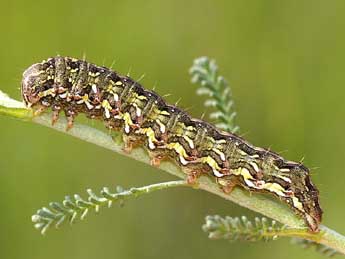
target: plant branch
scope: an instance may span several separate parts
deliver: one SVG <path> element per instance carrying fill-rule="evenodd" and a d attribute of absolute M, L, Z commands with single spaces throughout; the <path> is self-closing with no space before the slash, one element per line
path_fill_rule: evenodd
<path fill-rule="evenodd" d="M 302 219 L 298 217 L 284 204 L 278 201 L 270 199 L 268 196 L 261 194 L 252 194 L 240 188 L 235 188 L 231 194 L 225 194 L 214 181 L 208 177 L 204 176 L 198 180 L 198 187 L 201 189 L 217 195 L 223 198 L 234 202 L 242 206 L 262 214 L 268 217 L 278 221 L 292 228 L 304 228 L 300 237 L 326 245 L 344 254 L 345 254 L 345 237 L 330 229 L 324 226 L 320 226 L 320 232 L 312 234 L 308 231 Z M 33 113 L 31 109 L 26 109 L 21 102 L 16 101 L 9 98 L 4 94 L 0 94 L 0 114 L 10 117 L 34 122 L 53 129 L 78 138 L 85 141 L 89 142 L 123 155 L 126 155 L 136 160 L 149 164 L 150 160 L 148 154 L 141 148 L 134 149 L 130 154 L 125 154 L 122 150 L 122 144 L 114 142 L 108 134 L 94 128 L 84 125 L 76 123 L 72 129 L 66 132 L 66 119 L 60 119 L 53 127 L 51 124 L 51 119 L 49 114 L 43 114 L 37 117 L 33 117 Z M 174 163 L 166 161 L 161 164 L 160 169 L 185 180 L 186 176 Z"/>
<path fill-rule="evenodd" d="M 144 194 L 147 194 L 152 192 L 169 188 L 185 186 L 191 186 L 181 179 L 180 181 L 173 181 L 160 183 L 142 187 L 133 187 L 128 190 L 124 190 L 121 186 L 117 186 L 115 193 L 111 193 L 108 188 L 105 187 L 101 190 L 100 195 L 96 195 L 91 189 L 87 189 L 88 197 L 85 201 L 80 195 L 76 194 L 71 198 L 70 196 L 66 196 L 62 203 L 52 202 L 49 205 L 50 208 L 44 207 L 38 210 L 36 214 L 32 216 L 32 220 L 35 224 L 35 228 L 39 229 L 43 235 L 53 224 L 57 229 L 65 222 L 67 221 L 71 224 L 75 223 L 78 217 L 81 221 L 86 217 L 90 210 L 94 210 L 97 214 L 100 208 L 106 206 L 111 207 L 114 202 L 120 202 L 121 206 L 124 201 L 130 198 L 136 198 Z"/>

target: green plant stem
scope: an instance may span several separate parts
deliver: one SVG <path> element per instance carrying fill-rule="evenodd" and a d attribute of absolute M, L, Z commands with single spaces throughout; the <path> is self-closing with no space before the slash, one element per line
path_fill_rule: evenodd
<path fill-rule="evenodd" d="M 294 228 L 305 228 L 305 229 L 298 231 L 298 237 L 314 241 L 318 243 L 326 245 L 344 254 L 345 254 L 345 237 L 330 229 L 324 226 L 320 226 L 320 233 L 311 234 L 305 227 L 303 220 L 295 215 L 287 206 L 265 195 L 256 194 L 252 194 L 240 188 L 235 188 L 231 194 L 226 194 L 221 190 L 217 184 L 208 177 L 201 177 L 198 181 L 198 188 L 217 195 L 223 198 L 234 202 L 242 206 L 262 214 L 268 217 Z M 128 156 L 136 160 L 149 164 L 150 160 L 148 154 L 141 148 L 134 149 L 130 154 L 123 153 L 122 144 L 114 142 L 108 134 L 94 128 L 84 125 L 76 123 L 72 129 L 66 132 L 66 120 L 62 118 L 53 126 L 51 124 L 51 116 L 47 113 L 33 118 L 33 112 L 29 109 L 24 109 L 22 103 L 11 99 L 5 100 L 6 95 L 0 93 L 0 114 L 19 119 L 26 120 L 30 120 L 35 123 L 51 128 L 86 141 L 108 149 L 120 154 Z M 161 164 L 160 169 L 176 176 L 185 180 L 186 175 L 180 170 L 178 166 L 171 162 L 166 161 Z"/>

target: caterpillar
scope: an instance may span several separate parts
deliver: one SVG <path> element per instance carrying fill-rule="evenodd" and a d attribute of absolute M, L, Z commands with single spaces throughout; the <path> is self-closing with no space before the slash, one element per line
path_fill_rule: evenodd
<path fill-rule="evenodd" d="M 271 193 L 290 206 L 296 214 L 303 218 L 311 232 L 318 232 L 323 212 L 319 204 L 319 192 L 312 182 L 308 168 L 300 163 L 288 161 L 272 151 L 254 146 L 238 136 L 229 132 L 225 132 L 204 121 L 193 118 L 180 108 L 167 104 L 162 97 L 153 91 L 144 89 L 140 84 L 127 76 L 123 76 L 108 68 L 95 65 L 79 59 L 57 56 L 31 66 L 23 73 L 23 77 L 21 90 L 23 99 L 27 106 L 34 108 L 37 115 L 51 107 L 53 124 L 58 120 L 60 112 L 64 112 L 67 119 L 67 130 L 71 128 L 75 117 L 79 114 L 85 114 L 88 118 L 102 120 L 107 128 L 123 133 L 124 150 L 129 153 L 133 147 L 143 146 L 148 152 L 152 165 L 157 166 L 164 159 L 169 159 L 176 162 L 187 175 L 187 181 L 193 184 L 200 175 L 209 175 L 214 178 L 224 192 L 230 193 L 235 186 L 240 186 L 252 192 L 258 192 Z"/>

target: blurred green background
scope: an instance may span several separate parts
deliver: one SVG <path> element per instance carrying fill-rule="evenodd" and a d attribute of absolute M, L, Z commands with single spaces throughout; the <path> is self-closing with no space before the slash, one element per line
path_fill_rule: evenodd
<path fill-rule="evenodd" d="M 321 191 L 321 203 L 324 210 L 324 224 L 340 232 L 345 232 L 344 213 L 344 194 L 345 102 L 345 30 L 345 1 L 300 0 L 282 1 L 269 0 L 213 1 L 109 1 L 66 1 L 34 1 L 0 0 L 0 89 L 19 99 L 21 75 L 26 67 L 45 58 L 59 54 L 81 58 L 85 54 L 89 62 L 108 66 L 116 60 L 115 70 L 126 74 L 130 69 L 132 77 L 139 78 L 144 72 L 146 76 L 142 83 L 148 88 L 154 87 L 161 94 L 173 94 L 167 99 L 173 103 L 182 96 L 181 106 L 187 108 L 193 116 L 200 117 L 204 110 L 201 98 L 195 96 L 195 86 L 191 86 L 188 70 L 194 58 L 205 55 L 216 59 L 223 74 L 231 83 L 238 113 L 238 122 L 246 138 L 256 145 L 283 151 L 286 158 L 293 160 L 304 159 L 304 163 L 313 169 L 313 179 Z M 49 231 L 47 237 L 42 237 L 32 226 L 30 217 L 37 209 L 51 201 L 61 201 L 66 194 L 84 193 L 87 188 L 98 190 L 104 186 L 138 186 L 173 179 L 170 175 L 148 166 L 41 126 L 0 117 L 0 199 L 1 213 L 0 258 L 180 258 L 297 258 L 324 258 L 311 250 L 304 250 L 291 244 L 285 239 L 269 243 L 229 243 L 225 241 L 210 241 L 201 229 L 206 214 L 256 216 L 252 212 L 205 192 L 189 189 L 177 189 L 164 191 L 127 202 L 124 208 L 104 209 L 100 215 L 87 217 L 87 221 L 56 231 Z"/>

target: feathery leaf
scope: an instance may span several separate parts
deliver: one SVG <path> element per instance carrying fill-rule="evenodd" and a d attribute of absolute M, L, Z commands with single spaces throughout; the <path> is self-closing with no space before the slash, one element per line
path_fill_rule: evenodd
<path fill-rule="evenodd" d="M 100 195 L 96 195 L 91 189 L 87 189 L 88 197 L 85 201 L 80 195 L 76 194 L 71 198 L 70 196 L 66 196 L 62 203 L 52 202 L 49 204 L 49 208 L 45 207 L 40 209 L 32 216 L 32 220 L 36 229 L 40 230 L 44 235 L 51 226 L 60 227 L 63 223 L 67 221 L 71 224 L 75 223 L 77 219 L 84 220 L 88 214 L 92 210 L 98 213 L 101 206 L 106 206 L 111 207 L 113 202 L 119 202 L 122 207 L 124 200 L 131 197 L 135 198 L 143 194 L 150 193 L 154 191 L 173 187 L 186 186 L 186 182 L 182 180 L 183 181 L 175 181 L 165 182 L 137 188 L 133 187 L 128 190 L 124 190 L 122 187 L 118 186 L 113 194 L 106 186 L 101 190 Z"/>
<path fill-rule="evenodd" d="M 239 131 L 239 127 L 235 123 L 235 119 L 236 113 L 233 108 L 233 103 L 231 91 L 229 85 L 223 77 L 218 75 L 218 68 L 214 60 L 211 60 L 207 57 L 202 57 L 195 59 L 193 65 L 190 70 L 190 73 L 192 77 L 192 83 L 197 83 L 201 85 L 197 90 L 197 95 L 207 95 L 208 97 L 204 104 L 207 107 L 213 107 L 216 111 L 210 114 L 210 119 L 216 119 L 215 125 L 223 130 L 235 133 Z"/>

